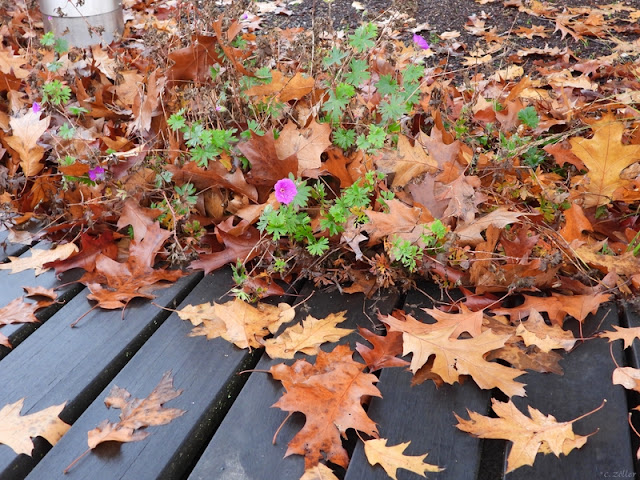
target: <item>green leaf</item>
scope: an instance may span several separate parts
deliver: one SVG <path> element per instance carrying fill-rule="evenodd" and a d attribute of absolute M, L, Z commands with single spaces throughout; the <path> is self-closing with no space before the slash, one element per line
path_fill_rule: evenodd
<path fill-rule="evenodd" d="M 518 112 L 518 119 L 524 124 L 531 128 L 535 128 L 538 126 L 540 119 L 534 107 L 532 106 L 528 106 Z"/>
<path fill-rule="evenodd" d="M 184 109 L 181 110 L 171 115 L 167 122 L 168 126 L 174 131 L 180 130 L 186 126 L 186 122 L 182 114 L 184 113 Z"/>
<path fill-rule="evenodd" d="M 364 60 L 353 59 L 350 63 L 351 71 L 346 74 L 345 77 L 346 82 L 354 86 L 358 86 L 359 85 L 370 78 L 370 74 L 367 70 L 368 66 L 367 62 Z"/>
<path fill-rule="evenodd" d="M 398 94 L 394 94 L 390 96 L 389 101 L 383 101 L 379 104 L 378 109 L 381 114 L 383 122 L 399 121 L 404 114 L 407 113 L 407 107 L 405 103 L 403 98 Z"/>
<path fill-rule="evenodd" d="M 307 249 L 312 255 L 320 256 L 329 249 L 329 245 L 327 237 L 321 237 L 308 244 Z"/>
<path fill-rule="evenodd" d="M 323 64 L 325 67 L 329 67 L 333 65 L 341 65 L 342 61 L 349 53 L 343 51 L 336 47 L 334 47 L 329 51 L 329 55 L 323 59 Z"/>
<path fill-rule="evenodd" d="M 355 139 L 355 131 L 351 129 L 347 130 L 348 129 L 338 128 L 333 134 L 333 139 L 335 144 L 341 148 L 345 150 L 349 148 L 354 145 Z"/>
<path fill-rule="evenodd" d="M 373 40 L 377 35 L 377 28 L 372 22 L 359 26 L 352 35 L 349 35 L 349 44 L 359 53 L 363 52 L 372 48 L 376 45 Z"/>
<path fill-rule="evenodd" d="M 63 139 L 70 140 L 72 139 L 75 133 L 76 129 L 65 122 L 59 129 L 58 132 L 59 136 L 63 138 Z"/>
<path fill-rule="evenodd" d="M 391 75 L 389 74 L 380 76 L 380 79 L 375 85 L 379 93 L 383 96 L 385 95 L 397 93 L 398 89 L 398 85 L 395 79 L 393 79 Z"/>
<path fill-rule="evenodd" d="M 402 72 L 403 85 L 405 85 L 405 90 L 409 90 L 405 84 L 417 82 L 423 75 L 424 71 L 424 66 L 417 64 L 409 64 Z"/>

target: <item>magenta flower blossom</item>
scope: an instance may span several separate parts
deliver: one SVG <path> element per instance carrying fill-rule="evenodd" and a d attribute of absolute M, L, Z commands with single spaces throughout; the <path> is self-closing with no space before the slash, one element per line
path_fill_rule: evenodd
<path fill-rule="evenodd" d="M 430 46 L 426 39 L 422 36 L 414 33 L 413 38 L 414 43 L 419 47 L 424 50 L 429 50 Z"/>
<path fill-rule="evenodd" d="M 39 113 L 41 109 L 40 105 L 36 102 L 34 102 L 32 106 L 32 110 L 35 114 Z"/>
<path fill-rule="evenodd" d="M 278 181 L 275 185 L 275 196 L 277 201 L 283 204 L 287 205 L 292 202 L 295 197 L 297 193 L 297 188 L 295 183 L 290 179 L 286 178 Z"/>
<path fill-rule="evenodd" d="M 105 178 L 105 170 L 104 168 L 100 166 L 96 166 L 96 167 L 90 169 L 88 173 L 90 180 L 95 181 L 93 182 L 99 181 L 103 181 Z"/>

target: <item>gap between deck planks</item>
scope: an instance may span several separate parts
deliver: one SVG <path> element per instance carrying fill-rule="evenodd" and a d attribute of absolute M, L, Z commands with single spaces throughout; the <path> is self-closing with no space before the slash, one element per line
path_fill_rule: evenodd
<path fill-rule="evenodd" d="M 120 319 L 120 312 L 93 312 L 74 330 L 67 325 L 90 306 L 84 295 L 79 296 L 0 362 L 0 383 L 9 387 L 0 394 L 0 406 L 27 396 L 23 414 L 71 399 L 61 416 L 68 422 L 80 417 L 66 436 L 43 459 L 28 478 L 184 478 L 197 461 L 189 479 L 271 479 L 301 478 L 303 461 L 297 455 L 283 459 L 287 443 L 304 423 L 303 417 L 294 415 L 280 432 L 276 446 L 270 445 L 273 434 L 286 415 L 272 406 L 283 390 L 267 373 L 253 373 L 225 418 L 221 418 L 244 381 L 233 374 L 251 365 L 257 360 L 220 339 L 209 343 L 203 338 L 185 338 L 190 326 L 174 314 L 158 328 L 166 314 L 145 302 L 136 302 L 127 310 L 124 324 Z M 559 459 L 551 455 L 537 457 L 534 467 L 522 467 L 505 478 L 509 479 L 566 478 L 606 478 L 605 474 L 634 471 L 629 428 L 626 423 L 627 402 L 622 387 L 610 384 L 613 365 L 606 340 L 597 338 L 580 345 L 563 361 L 564 377 L 529 373 L 519 379 L 527 383 L 527 398 L 513 400 L 524 411 L 528 405 L 566 421 L 595 408 L 605 396 L 609 400 L 604 410 L 580 422 L 574 429 L 584 435 L 600 427 L 600 431 L 581 449 Z M 385 398 L 372 400 L 369 413 L 390 445 L 412 440 L 408 454 L 430 453 L 426 461 L 448 469 L 429 478 L 490 479 L 479 468 L 481 442 L 455 429 L 453 411 L 464 417 L 466 408 L 486 414 L 490 392 L 480 392 L 472 382 L 435 389 L 432 383 L 410 388 L 410 375 L 400 369 L 383 370 L 379 386 Z M 185 405 L 181 407 L 176 398 L 169 406 L 193 411 L 186 426 L 179 424 L 152 429 L 152 436 L 140 443 L 100 447 L 66 476 L 57 473 L 86 448 L 86 432 L 105 418 L 116 419 L 119 411 L 108 412 L 102 403 L 113 383 L 130 390 L 133 396 L 146 397 L 167 369 L 174 369 L 176 388 L 184 388 Z M 183 304 L 215 300 L 214 291 L 226 291 L 231 283 L 228 272 L 207 277 L 190 293 L 197 280 L 192 278 L 159 293 L 158 303 L 171 304 L 175 297 L 189 295 Z M 371 323 L 362 312 L 362 297 L 318 293 L 307 302 L 308 312 L 319 318 L 342 309 L 359 310 L 350 320 L 352 325 Z M 22 478 L 47 449 L 44 441 L 38 438 L 33 462 L 26 456 L 4 455 L 8 449 L 0 445 L 0 478 Z M 345 480 L 388 478 L 380 467 L 369 466 L 358 444 Z M 585 322 L 585 335 L 619 322 L 615 308 L 605 307 Z M 19 274 L 8 277 L 0 271 L 0 278 L 11 287 L 1 292 L 4 299 L 22 287 Z M 25 272 L 24 283 L 56 284 L 49 271 L 34 280 L 31 272 Z M 405 306 L 431 306 L 417 292 L 409 292 Z M 66 359 L 52 367 L 59 357 L 74 351 L 86 355 L 80 359 Z M 398 300 L 391 296 L 377 306 L 388 312 Z M 612 346 L 617 363 L 625 365 L 620 344 Z M 264 369 L 277 362 L 264 357 L 257 368 Z M 400 470 L 397 479 L 417 478 L 413 474 Z M 628 324 L 640 324 L 636 314 L 627 314 Z M 131 324 L 145 316 L 144 325 L 131 329 Z M 414 309 L 412 315 L 427 319 L 421 311 Z M 104 359 L 100 344 L 106 347 L 108 360 Z M 31 391 L 38 392 L 39 398 L 30 398 Z M 54 378 L 62 370 L 66 378 Z M 210 438 L 202 458 L 198 458 Z M 44 384 L 50 381 L 53 376 L 53 387 Z M 356 334 L 347 339 L 355 342 Z"/>

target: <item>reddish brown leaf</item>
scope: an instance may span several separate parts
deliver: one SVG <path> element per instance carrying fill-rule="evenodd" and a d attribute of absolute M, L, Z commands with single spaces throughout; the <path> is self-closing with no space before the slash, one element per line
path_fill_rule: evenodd
<path fill-rule="evenodd" d="M 279 159 L 276 149 L 275 142 L 273 135 L 268 132 L 263 136 L 259 136 L 255 132 L 251 131 L 251 140 L 239 143 L 238 148 L 251 163 L 251 168 L 247 180 L 250 184 L 272 187 L 279 180 L 287 177 L 290 173 L 297 174 L 298 168 L 298 161 L 296 155 L 293 154 L 283 159 Z"/>
<path fill-rule="evenodd" d="M 222 230 L 221 225 L 216 226 L 216 234 L 221 240 L 226 247 L 223 251 L 201 255 L 199 260 L 193 261 L 190 266 L 191 269 L 203 269 L 206 274 L 218 269 L 227 264 L 234 263 L 239 259 L 245 262 L 255 258 L 262 250 L 257 245 L 260 239 L 260 232 L 254 227 L 249 227 L 245 232 L 238 235 L 234 235 Z"/>
<path fill-rule="evenodd" d="M 373 385 L 379 380 L 375 375 L 362 373 L 365 365 L 354 361 L 349 345 L 339 345 L 331 353 L 319 352 L 314 366 L 305 360 L 298 360 L 291 366 L 280 364 L 271 367 L 270 371 L 274 379 L 281 381 L 287 392 L 273 405 L 287 412 L 302 412 L 305 416 L 305 425 L 289 443 L 289 447 L 285 455 L 297 454 L 305 456 L 305 470 L 314 467 L 324 458 L 331 462 L 346 468 L 349 461 L 348 455 L 342 445 L 341 434 L 345 435 L 346 429 L 353 428 L 376 438 L 378 434 L 376 425 L 367 415 L 362 407 L 363 396 L 381 397 L 380 391 Z"/>
<path fill-rule="evenodd" d="M 386 336 L 380 336 L 362 327 L 358 327 L 359 334 L 368 341 L 374 348 L 370 348 L 365 345 L 358 342 L 356 344 L 356 348 L 369 368 L 371 373 L 382 368 L 399 367 L 409 366 L 409 362 L 397 357 L 402 354 L 402 332 L 387 332 Z"/>
<path fill-rule="evenodd" d="M 163 404 L 179 396 L 183 391 L 174 389 L 173 384 L 173 379 L 170 371 L 164 374 L 160 382 L 148 396 L 142 399 L 132 398 L 128 391 L 117 386 L 112 387 L 110 394 L 105 400 L 105 405 L 109 408 L 113 407 L 121 410 L 119 422 L 115 423 L 105 420 L 96 428 L 88 432 L 88 445 L 92 450 L 101 443 L 108 441 L 127 442 L 140 441 L 147 437 L 150 433 L 144 429 L 150 426 L 156 426 L 168 424 L 174 419 L 186 413 L 184 410 L 163 407 Z"/>

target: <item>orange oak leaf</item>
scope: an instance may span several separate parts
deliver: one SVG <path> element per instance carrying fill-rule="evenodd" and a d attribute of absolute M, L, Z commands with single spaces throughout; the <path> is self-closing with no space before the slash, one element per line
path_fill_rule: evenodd
<path fill-rule="evenodd" d="M 633 251 L 625 252 L 621 255 L 604 255 L 599 252 L 601 247 L 596 245 L 592 246 L 584 245 L 574 249 L 576 256 L 583 262 L 596 268 L 601 271 L 608 273 L 614 272 L 620 275 L 633 276 L 637 274 L 640 270 L 640 259 L 634 255 Z"/>
<path fill-rule="evenodd" d="M 628 180 L 623 180 L 620 175 L 623 170 L 636 162 L 640 161 L 640 145 L 625 145 L 621 142 L 624 131 L 624 124 L 616 120 L 613 114 L 609 113 L 591 126 L 594 133 L 592 139 L 578 138 L 570 138 L 570 142 L 573 153 L 582 160 L 584 164 L 589 171 L 587 175 L 589 181 L 585 185 L 586 193 L 584 201 L 584 207 L 598 206 L 609 203 L 615 190 L 628 184 Z"/>
<path fill-rule="evenodd" d="M 356 349 L 363 359 L 369 368 L 370 372 L 376 371 L 382 368 L 399 367 L 409 366 L 409 362 L 398 357 L 402 352 L 402 332 L 387 332 L 386 336 L 379 336 L 364 328 L 359 326 L 358 331 L 363 338 L 373 345 L 372 349 L 358 342 L 356 344 Z"/>
<path fill-rule="evenodd" d="M 459 304 L 460 309 L 459 313 L 447 313 L 437 309 L 422 308 L 424 311 L 432 317 L 437 320 L 437 325 L 447 328 L 454 324 L 457 328 L 452 332 L 451 338 L 458 338 L 464 332 L 468 332 L 473 338 L 481 334 L 483 318 L 483 310 L 478 310 L 474 312 L 468 309 L 465 304 Z"/>
<path fill-rule="evenodd" d="M 370 396 L 380 397 L 381 395 L 375 384 L 378 380 L 375 375 L 363 372 L 365 365 L 354 361 L 349 345 L 339 345 L 331 353 L 319 352 L 314 366 L 305 360 L 298 360 L 291 366 L 280 364 L 271 367 L 270 372 L 275 380 L 281 381 L 286 391 L 273 406 L 287 412 L 300 412 L 305 415 L 305 424 L 289 443 L 285 456 L 296 454 L 305 455 L 305 470 L 309 469 L 317 465 L 324 456 L 327 461 L 346 468 L 349 461 L 348 454 L 342 445 L 341 436 L 346 437 L 346 430 L 352 428 L 373 437 L 378 437 L 376 425 L 367 415 L 362 406 L 363 397 Z"/>
<path fill-rule="evenodd" d="M 548 326 L 541 315 L 536 311 L 531 308 L 527 321 L 519 323 L 515 333 L 523 339 L 526 346 L 536 345 L 542 352 L 548 352 L 554 349 L 563 349 L 567 351 L 571 350 L 575 344 L 577 340 L 570 331 L 564 330 L 557 325 Z"/>
<path fill-rule="evenodd" d="M 31 455 L 34 447 L 31 438 L 40 436 L 46 439 L 51 445 L 55 445 L 71 426 L 61 420 L 58 416 L 65 406 L 66 402 L 60 405 L 52 406 L 35 413 L 22 416 L 20 414 L 24 404 L 24 397 L 15 403 L 6 405 L 0 410 L 0 444 L 6 445 L 19 454 Z"/>
<path fill-rule="evenodd" d="M 36 323 L 40 321 L 35 316 L 36 311 L 44 305 L 37 303 L 26 303 L 22 297 L 10 301 L 10 303 L 0 309 L 0 326 L 21 323 Z M 0 344 L 8 348 L 12 348 L 8 338 L 0 332 Z"/>
<path fill-rule="evenodd" d="M 244 93 L 250 96 L 266 96 L 275 95 L 280 101 L 285 102 L 296 99 L 300 99 L 312 91 L 315 83 L 314 78 L 305 76 L 299 72 L 290 79 L 286 78 L 279 70 L 273 70 L 271 73 L 272 78 L 270 83 L 259 85 L 248 88 Z"/>
<path fill-rule="evenodd" d="M 393 199 L 386 202 L 389 208 L 389 212 L 387 213 L 370 210 L 364 211 L 371 221 L 363 226 L 363 230 L 369 234 L 369 244 L 372 245 L 379 242 L 383 238 L 389 235 L 400 234 L 405 239 L 413 243 L 421 236 L 424 230 L 422 224 L 431 223 L 434 219 L 429 212 L 425 209 L 414 207 L 409 207 L 399 200 Z"/>
<path fill-rule="evenodd" d="M 410 444 L 410 442 L 403 443 L 392 446 L 387 446 L 388 439 L 380 438 L 364 441 L 364 450 L 370 464 L 373 466 L 380 464 L 390 478 L 397 480 L 397 469 L 404 469 L 422 476 L 427 472 L 438 472 L 444 470 L 436 465 L 429 464 L 424 462 L 427 454 L 416 456 L 408 456 L 403 453 Z"/>
<path fill-rule="evenodd" d="M 570 315 L 580 322 L 584 321 L 589 313 L 596 313 L 601 303 L 608 301 L 612 297 L 608 294 L 586 295 L 577 295 L 569 296 L 553 293 L 551 297 L 539 297 L 523 295 L 525 300 L 523 304 L 517 307 L 511 308 L 497 308 L 492 310 L 495 314 L 504 315 L 509 315 L 512 323 L 514 323 L 528 316 L 532 310 L 539 312 L 546 312 L 551 320 L 552 324 L 562 325 L 567 314 Z"/>
<path fill-rule="evenodd" d="M 26 177 L 34 176 L 41 171 L 44 166 L 40 161 L 44 155 L 45 149 L 37 143 L 40 138 L 45 132 L 49 126 L 51 117 L 47 117 L 40 119 L 40 113 L 36 113 L 31 109 L 23 115 L 11 118 L 10 123 L 12 130 L 12 136 L 5 137 L 5 140 L 9 146 L 19 154 L 19 162 Z"/>
<path fill-rule="evenodd" d="M 237 146 L 242 153 L 251 163 L 251 169 L 247 177 L 247 181 L 254 185 L 272 187 L 279 180 L 287 177 L 290 173 L 297 174 L 298 170 L 298 159 L 294 154 L 281 159 L 278 155 L 276 149 L 275 141 L 272 134 L 268 131 L 264 136 L 260 136 L 251 130 L 251 139 L 244 142 L 240 142 Z"/>
<path fill-rule="evenodd" d="M 414 145 L 411 145 L 410 139 L 403 135 L 399 135 L 397 149 L 384 149 L 380 157 L 375 159 L 375 165 L 381 171 L 388 174 L 395 173 L 391 186 L 394 187 L 404 187 L 411 180 L 425 173 L 435 173 L 438 168 L 438 162 L 428 154 L 420 143 L 416 141 Z"/>
<path fill-rule="evenodd" d="M 98 255 L 103 254 L 111 258 L 116 258 L 118 251 L 118 246 L 114 241 L 113 234 L 109 229 L 96 237 L 92 236 L 85 232 L 81 234 L 80 238 L 81 250 L 65 259 L 58 260 L 44 264 L 44 268 L 53 268 L 57 274 L 61 273 L 74 268 L 82 268 L 87 271 L 93 271 L 95 268 L 95 262 Z M 136 235 L 134 229 L 134 237 Z"/>
<path fill-rule="evenodd" d="M 183 80 L 191 80 L 198 83 L 203 83 L 211 78 L 210 70 L 210 66 L 216 63 L 224 63 L 216 51 L 217 45 L 217 40 L 215 36 L 209 36 L 199 35 L 193 37 L 190 46 L 172 51 L 167 57 L 175 63 L 167 70 L 167 78 L 173 82 Z"/>
<path fill-rule="evenodd" d="M 121 409 L 120 420 L 116 423 L 105 420 L 94 429 L 88 432 L 88 445 L 92 450 L 99 444 L 107 441 L 128 442 L 140 441 L 148 436 L 149 432 L 141 429 L 151 426 L 155 426 L 168 424 L 174 419 L 184 414 L 184 410 L 173 408 L 164 408 L 163 404 L 179 396 L 183 391 L 174 389 L 170 370 L 163 375 L 160 382 L 146 398 L 141 399 L 133 398 L 127 390 L 114 385 L 105 401 L 106 407 Z"/>
<path fill-rule="evenodd" d="M 354 331 L 349 329 L 337 328 L 337 324 L 344 322 L 346 319 L 344 315 L 346 311 L 336 313 L 332 313 L 321 319 L 316 319 L 310 315 L 300 323 L 289 327 L 277 337 L 273 339 L 269 339 L 264 342 L 266 349 L 266 353 L 272 358 L 276 358 L 289 359 L 294 358 L 295 353 L 300 352 L 310 355 L 316 355 L 320 351 L 320 347 L 323 343 L 332 342 L 336 342 Z"/>
<path fill-rule="evenodd" d="M 479 387 L 485 389 L 498 388 L 510 397 L 514 395 L 525 396 L 524 385 L 513 380 L 526 372 L 484 360 L 485 356 L 492 351 L 503 347 L 511 335 L 496 335 L 489 329 L 476 337 L 460 340 L 450 337 L 459 325 L 454 325 L 447 328 L 435 329 L 408 316 L 402 321 L 388 315 L 383 321 L 394 331 L 403 332 L 403 355 L 413 353 L 410 369 L 415 374 L 429 359 L 432 355 L 436 356 L 431 371 L 440 376 L 445 383 L 454 384 L 460 380 L 460 375 L 470 375 Z"/>
<path fill-rule="evenodd" d="M 631 327 L 629 328 L 621 327 L 617 325 L 613 325 L 614 331 L 607 331 L 599 333 L 599 337 L 604 337 L 609 339 L 609 342 L 612 342 L 616 340 L 624 340 L 624 349 L 629 348 L 633 343 L 634 339 L 640 339 L 640 327 Z"/>
<path fill-rule="evenodd" d="M 571 428 L 574 421 L 559 422 L 551 415 L 546 416 L 533 407 L 528 407 L 529 416 L 523 415 L 511 401 L 504 403 L 492 398 L 493 410 L 498 418 L 490 418 L 468 410 L 469 420 L 464 419 L 455 414 L 458 423 L 456 427 L 479 438 L 504 439 L 513 442 L 507 461 L 507 474 L 524 465 L 532 465 L 538 452 L 555 454 L 558 458 L 561 454 L 568 455 L 574 448 L 580 448 L 584 445 L 591 434 L 587 436 L 576 435 Z"/>
<path fill-rule="evenodd" d="M 564 211 L 565 220 L 565 224 L 559 231 L 560 234 L 568 244 L 576 240 L 584 242 L 587 238 L 583 232 L 592 230 L 592 226 L 591 223 L 584 214 L 582 207 L 580 205 L 573 203 L 570 208 Z"/>
<path fill-rule="evenodd" d="M 338 479 L 330 468 L 320 462 L 319 464 L 306 470 L 300 480 L 338 480 Z"/>
<path fill-rule="evenodd" d="M 635 391 L 640 392 L 640 369 L 629 367 L 617 367 L 613 372 L 612 377 L 612 381 L 614 385 L 622 385 L 626 389 Z"/>
<path fill-rule="evenodd" d="M 87 272 L 77 281 L 86 285 L 91 293 L 86 297 L 90 300 L 96 300 L 101 308 L 108 309 L 124 308 L 134 298 L 140 297 L 150 299 L 154 298 L 153 291 L 167 285 L 159 282 L 173 282 L 183 276 L 183 272 L 179 270 L 153 269 L 153 265 L 158 252 L 171 232 L 162 229 L 157 221 L 147 228 L 145 236 L 140 242 L 132 241 L 129 250 L 129 256 L 126 262 L 120 263 L 103 254 L 99 254 L 96 258 L 95 271 Z"/>
<path fill-rule="evenodd" d="M 298 162 L 297 176 L 302 176 L 306 170 L 318 169 L 322 166 L 321 158 L 321 154 L 332 144 L 330 139 L 331 129 L 330 125 L 326 123 L 319 124 L 313 119 L 307 128 L 298 129 L 295 123 L 291 121 L 287 123 L 280 133 L 279 137 L 275 142 L 275 149 L 279 159 L 285 159 L 293 155 L 297 156 Z"/>
<path fill-rule="evenodd" d="M 59 245 L 51 250 L 31 249 L 31 257 L 8 257 L 11 261 L 8 263 L 0 264 L 0 270 L 11 270 L 11 273 L 15 274 L 31 268 L 35 269 L 34 275 L 38 276 L 49 269 L 43 266 L 50 262 L 66 259 L 78 251 L 78 247 L 72 243 L 68 243 L 63 245 Z"/>
<path fill-rule="evenodd" d="M 216 303 L 212 305 L 208 303 L 194 306 L 188 305 L 178 312 L 179 317 L 184 320 L 189 320 L 195 327 L 188 336 L 204 336 L 208 339 L 221 337 L 241 348 L 257 348 L 261 346 L 260 340 L 270 333 L 275 333 L 282 324 L 290 322 L 295 317 L 295 311 L 289 304 L 281 303 L 277 306 L 261 303 L 253 306 L 237 298 L 231 301 L 221 304 Z"/>

